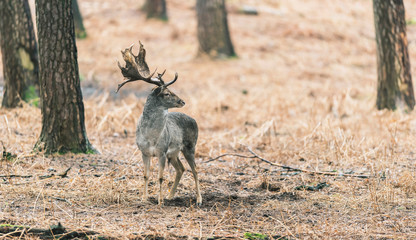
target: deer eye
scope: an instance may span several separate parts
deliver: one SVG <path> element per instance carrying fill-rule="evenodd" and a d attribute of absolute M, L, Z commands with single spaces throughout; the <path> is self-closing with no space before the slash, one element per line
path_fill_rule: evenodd
<path fill-rule="evenodd" d="M 170 93 L 164 93 L 163 95 L 167 97 L 170 96 Z"/>

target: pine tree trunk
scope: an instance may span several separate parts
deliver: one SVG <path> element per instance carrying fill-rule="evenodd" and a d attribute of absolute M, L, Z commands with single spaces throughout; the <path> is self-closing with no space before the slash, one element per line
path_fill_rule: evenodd
<path fill-rule="evenodd" d="M 414 108 L 415 103 L 410 68 L 410 63 L 407 44 L 405 14 L 403 0 L 373 0 L 373 5 L 375 24 L 377 48 L 378 77 L 377 100 L 377 109 L 383 109 L 385 108 L 393 110 L 397 109 L 410 110 Z"/>
<path fill-rule="evenodd" d="M 37 25 L 39 44 L 40 68 L 40 84 L 42 107 L 42 131 L 34 149 L 45 151 L 47 153 L 59 152 L 62 153 L 69 152 L 87 152 L 94 151 L 87 138 L 84 121 L 84 108 L 79 78 L 77 58 L 77 51 L 75 41 L 74 25 L 71 4 L 71 0 L 36 0 Z"/>
<path fill-rule="evenodd" d="M 224 0 L 197 0 L 196 10 L 197 10 L 198 29 L 197 29 L 199 44 L 199 53 L 206 54 L 212 57 L 231 57 L 236 55 L 231 41 L 228 26 L 227 13 Z"/>
<path fill-rule="evenodd" d="M 0 41 L 2 56 L 4 78 L 5 82 L 4 93 L 2 103 L 2 107 L 12 108 L 21 106 L 21 100 L 28 101 L 38 97 L 38 56 L 37 47 L 30 10 L 27 0 L 0 0 L 0 14 L 1 18 L 0 25 Z"/>
<path fill-rule="evenodd" d="M 83 24 L 83 20 L 78 4 L 78 0 L 73 0 L 72 3 L 73 12 L 75 31 L 76 38 L 83 39 L 87 37 L 87 34 L 85 28 Z"/>
<path fill-rule="evenodd" d="M 155 18 L 163 20 L 168 20 L 167 14 L 166 1 L 164 0 L 146 0 L 145 4 L 143 7 L 147 15 L 147 18 Z"/>

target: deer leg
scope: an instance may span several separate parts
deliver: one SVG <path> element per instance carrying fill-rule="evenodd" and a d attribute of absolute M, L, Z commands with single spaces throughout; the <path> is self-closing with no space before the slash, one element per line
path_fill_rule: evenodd
<path fill-rule="evenodd" d="M 150 169 L 150 160 L 151 160 L 150 156 L 149 156 L 142 154 L 142 159 L 144 163 L 144 189 L 143 200 L 146 201 L 147 201 L 148 197 L 148 185 Z"/>
<path fill-rule="evenodd" d="M 159 180 L 159 191 L 158 204 L 161 205 L 162 205 L 163 201 L 162 187 L 163 185 L 163 175 L 166 162 L 166 156 L 164 155 L 159 157 L 159 174 L 158 172 Z"/>
<path fill-rule="evenodd" d="M 196 191 L 197 199 L 197 205 L 201 205 L 202 203 L 202 197 L 200 193 L 200 187 L 199 183 L 198 174 L 196 170 L 196 167 L 194 155 L 194 151 L 186 150 L 184 151 L 183 152 L 184 156 L 191 168 L 195 182 Z"/>
<path fill-rule="evenodd" d="M 170 161 L 174 168 L 175 168 L 176 174 L 175 181 L 170 191 L 170 193 L 168 197 L 168 199 L 172 199 L 174 196 L 179 182 L 183 174 L 185 169 L 184 167 L 177 156 L 170 158 Z"/>

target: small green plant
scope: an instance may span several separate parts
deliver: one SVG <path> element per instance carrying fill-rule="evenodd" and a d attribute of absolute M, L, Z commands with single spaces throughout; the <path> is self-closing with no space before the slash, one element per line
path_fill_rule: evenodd
<path fill-rule="evenodd" d="M 3 228 L 7 228 L 11 229 L 9 228 L 16 229 L 21 229 L 30 228 L 27 226 L 16 225 L 8 224 L 0 224 L 0 229 Z"/>
<path fill-rule="evenodd" d="M 86 39 L 87 38 L 87 34 L 86 31 L 76 31 L 76 38 L 79 39 Z"/>
<path fill-rule="evenodd" d="M 412 19 L 408 19 L 406 22 L 406 25 L 415 25 L 416 23 L 416 19 L 414 18 L 410 18 Z"/>
<path fill-rule="evenodd" d="M 90 148 L 84 153 L 87 154 L 97 154 L 98 153 L 97 150 Z"/>
<path fill-rule="evenodd" d="M 1 161 L 12 161 L 17 157 L 16 155 L 11 153 L 6 150 L 6 147 L 5 147 L 3 142 L 1 140 L 0 142 L 2 145 L 3 151 L 2 149 Z"/>
<path fill-rule="evenodd" d="M 37 107 L 39 106 L 39 103 L 40 99 L 37 93 L 36 87 L 34 86 L 30 86 L 25 90 L 24 95 L 24 101 L 25 101 L 34 106 Z"/>
<path fill-rule="evenodd" d="M 266 235 L 259 233 L 253 233 L 248 232 L 244 233 L 244 235 L 245 240 L 246 239 L 253 240 L 263 240 L 268 239 L 267 235 Z"/>
<path fill-rule="evenodd" d="M 2 160 L 7 161 L 13 161 L 16 157 L 16 155 L 9 152 L 3 151 L 2 156 Z"/>

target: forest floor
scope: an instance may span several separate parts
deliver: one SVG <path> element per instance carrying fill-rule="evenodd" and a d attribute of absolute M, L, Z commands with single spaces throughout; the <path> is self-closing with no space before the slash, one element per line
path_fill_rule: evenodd
<path fill-rule="evenodd" d="M 227 0 L 231 35 L 238 58 L 223 60 L 198 59 L 194 1 L 168 0 L 169 22 L 146 20 L 140 9 L 143 1 L 129 0 L 79 0 L 89 38 L 77 40 L 80 72 L 84 94 L 87 133 L 90 141 L 100 153 L 95 155 L 73 154 L 47 156 L 31 152 L 41 130 L 41 114 L 38 108 L 27 105 L 19 109 L 0 109 L 0 140 L 4 151 L 13 155 L 0 161 L 0 224 L 13 224 L 45 229 L 60 222 L 68 230 L 97 232 L 102 236 L 118 238 L 138 238 L 146 236 L 171 239 L 193 237 L 218 237 L 259 239 L 263 236 L 278 239 L 416 239 L 416 113 L 376 111 L 376 52 L 371 1 L 315 0 L 279 1 Z M 175 71 L 179 73 L 179 80 L 169 88 L 187 102 L 185 108 L 172 110 L 186 113 L 196 119 L 200 130 L 196 156 L 202 190 L 203 204 L 196 207 L 194 185 L 191 171 L 185 172 L 175 198 L 161 206 L 157 205 L 157 162 L 153 159 L 150 191 L 151 199 L 147 202 L 142 201 L 143 179 L 141 156 L 135 144 L 135 126 L 143 108 L 146 96 L 152 87 L 144 83 L 126 85 L 118 95 L 113 92 L 122 79 L 115 60 L 122 61 L 120 51 L 134 43 L 144 43 L 150 68 L 167 69 L 166 78 L 173 77 Z M 331 176 L 292 171 L 263 162 L 256 158 L 226 156 L 212 161 L 208 159 L 229 153 L 252 156 L 249 149 L 269 161 L 301 169 L 336 174 Z M 413 75 L 416 69 L 416 26 L 408 25 L 408 39 Z M 416 1 L 405 0 L 407 19 L 416 18 Z M 256 16 L 240 14 L 238 10 L 242 5 L 255 6 L 260 13 Z M 174 176 L 174 169 L 169 165 L 166 175 L 165 195 Z M 364 175 L 368 178 L 350 177 L 345 174 Z M 58 175 L 69 168 L 65 178 Z"/>

